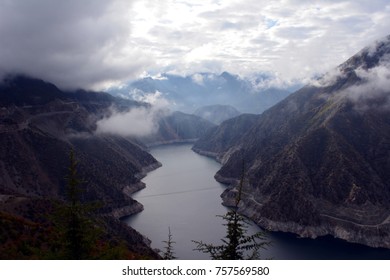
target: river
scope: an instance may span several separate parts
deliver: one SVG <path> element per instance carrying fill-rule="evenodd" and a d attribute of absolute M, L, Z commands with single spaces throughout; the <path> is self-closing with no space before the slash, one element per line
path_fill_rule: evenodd
<path fill-rule="evenodd" d="M 202 241 L 216 245 L 221 244 L 221 240 L 226 234 L 222 219 L 216 216 L 226 214 L 227 208 L 221 205 L 220 195 L 226 187 L 214 180 L 214 175 L 221 165 L 212 159 L 194 153 L 191 149 L 192 144 L 178 144 L 155 147 L 151 150 L 151 154 L 162 163 L 162 167 L 149 173 L 143 180 L 147 187 L 132 196 L 132 197 L 144 205 L 145 210 L 123 220 L 129 225 L 152 240 L 152 247 L 163 250 L 166 245 L 163 241 L 168 240 L 169 227 L 174 241 L 173 248 L 177 259 L 208 259 L 209 255 L 193 250 L 196 246 L 191 240 Z M 390 250 L 369 248 L 361 245 L 352 244 L 330 237 L 319 238 L 315 240 L 310 239 L 296 238 L 293 234 L 279 233 L 269 233 L 268 237 L 273 245 L 266 250 L 261 251 L 261 258 L 292 259 L 390 259 Z M 252 223 L 248 230 L 249 234 L 262 230 Z"/>

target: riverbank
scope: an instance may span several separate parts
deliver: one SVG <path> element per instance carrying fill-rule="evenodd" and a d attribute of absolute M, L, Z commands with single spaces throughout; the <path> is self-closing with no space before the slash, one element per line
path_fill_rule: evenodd
<path fill-rule="evenodd" d="M 366 224 L 358 223 L 354 221 L 323 213 L 318 214 L 320 218 L 317 225 L 303 225 L 289 221 L 276 221 L 268 219 L 261 215 L 262 211 L 263 202 L 255 199 L 253 195 L 243 192 L 238 211 L 243 215 L 249 218 L 262 228 L 266 229 L 273 232 L 283 232 L 292 233 L 302 238 L 307 238 L 316 239 L 316 238 L 329 235 L 348 242 L 360 244 L 375 248 L 383 248 L 390 249 L 390 243 L 383 237 L 388 235 L 390 231 L 390 219 L 389 214 L 380 214 L 381 218 L 379 223 Z M 230 207 L 235 205 L 236 189 L 231 187 L 225 190 L 221 196 L 224 205 Z M 233 178 L 226 178 L 219 175 L 215 177 L 219 182 L 232 185 L 237 185 L 237 181 Z M 349 209 L 339 210 L 334 210 L 335 213 L 340 213 Z M 365 215 L 369 215 L 368 210 Z"/>
<path fill-rule="evenodd" d="M 330 235 L 335 238 L 343 240 L 352 244 L 360 244 L 374 248 L 383 248 L 390 249 L 390 243 L 383 239 L 390 231 L 390 213 L 375 213 L 379 222 L 371 224 L 364 224 L 349 220 L 340 218 L 329 214 L 320 214 L 320 224 L 315 226 L 303 225 L 294 222 L 284 221 L 274 221 L 266 218 L 261 215 L 262 211 L 262 203 L 254 199 L 253 195 L 247 194 L 243 194 L 239 208 L 239 212 L 249 218 L 260 227 L 269 231 L 274 232 L 292 233 L 302 238 L 307 238 L 314 239 Z M 235 206 L 235 198 L 236 190 L 231 186 L 237 186 L 239 182 L 237 178 L 232 178 L 224 177 L 217 173 L 214 177 L 217 181 L 230 187 L 221 194 L 222 201 L 225 206 L 230 207 Z M 227 156 L 220 153 L 209 152 L 194 148 L 192 148 L 193 152 L 212 158 L 222 164 Z M 369 216 L 369 210 L 365 215 Z"/>
<path fill-rule="evenodd" d="M 116 208 L 111 211 L 110 215 L 116 219 L 121 220 L 126 217 L 133 215 L 140 212 L 144 210 L 144 206 L 134 199 L 132 205 L 128 205 L 123 207 Z M 134 184 L 126 186 L 121 191 L 128 197 L 132 199 L 132 195 L 137 192 L 145 188 L 147 186 L 141 181 Z M 163 165 L 159 162 L 143 167 L 140 173 L 136 174 L 135 177 L 140 180 L 144 178 L 148 173 L 162 166 Z"/>
<path fill-rule="evenodd" d="M 223 221 L 215 215 L 224 215 L 227 210 L 221 203 L 221 194 L 227 189 L 226 185 L 220 184 L 214 179 L 214 175 L 221 166 L 215 160 L 198 154 L 191 150 L 191 145 L 181 144 L 177 145 L 165 145 L 151 149 L 151 154 L 164 165 L 148 174 L 142 181 L 148 186 L 133 194 L 133 198 L 144 205 L 144 210 L 122 220 L 152 241 L 152 247 L 164 250 L 164 245 L 162 241 L 167 240 L 169 226 L 175 243 L 175 250 L 179 259 L 206 259 L 210 257 L 202 253 L 193 251 L 194 245 L 190 240 L 201 240 L 208 243 L 219 244 L 221 240 L 226 234 L 226 228 L 222 225 Z M 313 239 L 309 238 L 298 238 L 295 234 L 279 232 L 268 232 L 268 239 L 272 242 L 272 246 L 261 253 L 261 258 L 270 258 L 282 260 L 341 259 L 390 259 L 390 250 L 373 248 L 348 242 L 328 236 Z M 253 223 L 249 228 L 249 233 L 259 232 L 260 228 Z M 256 204 L 248 198 L 246 204 Z"/>

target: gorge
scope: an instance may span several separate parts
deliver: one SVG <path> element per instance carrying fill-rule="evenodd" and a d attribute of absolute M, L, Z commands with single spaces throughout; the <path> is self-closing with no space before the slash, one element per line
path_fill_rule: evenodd
<path fill-rule="evenodd" d="M 191 150 L 192 144 L 176 144 L 153 147 L 150 152 L 156 159 L 162 163 L 161 167 L 149 173 L 142 181 L 146 184 L 146 188 L 139 191 L 132 196 L 144 206 L 144 211 L 121 220 L 152 240 L 151 247 L 164 251 L 164 243 L 168 238 L 168 226 L 170 229 L 174 243 L 173 245 L 174 255 L 179 259 L 210 259 L 208 255 L 193 250 L 195 245 L 191 240 L 200 240 L 217 245 L 221 243 L 220 239 L 226 235 L 226 229 L 222 224 L 222 219 L 215 216 L 225 214 L 228 209 L 222 205 L 220 195 L 228 187 L 215 181 L 213 177 L 220 165 L 212 159 L 196 154 Z M 271 246 L 261 252 L 261 259 L 271 258 L 279 260 L 295 259 L 299 260 L 322 259 L 390 259 L 390 250 L 371 248 L 363 245 L 353 244 L 329 236 L 316 239 L 298 238 L 292 234 L 269 232 L 266 237 L 272 242 Z M 261 230 L 257 225 L 251 224 L 247 232 L 251 234 Z"/>

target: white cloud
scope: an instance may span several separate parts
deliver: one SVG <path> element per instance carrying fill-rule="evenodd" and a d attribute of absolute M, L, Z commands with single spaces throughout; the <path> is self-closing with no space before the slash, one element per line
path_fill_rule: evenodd
<path fill-rule="evenodd" d="M 365 110 L 375 108 L 375 109 L 390 110 L 390 60 L 384 61 L 378 66 L 367 70 L 360 68 L 355 71 L 358 77 L 362 80 L 361 84 L 352 86 L 346 89 L 343 93 L 349 100 L 353 101 L 356 107 L 361 110 Z"/>
<path fill-rule="evenodd" d="M 2 42 L 0 48 L 0 75 L 10 73 L 21 73 L 45 79 L 65 88 L 75 88 L 80 87 L 93 88 L 100 87 L 106 83 L 135 77 L 148 67 L 152 65 L 151 54 L 146 52 L 135 43 L 131 41 L 131 24 L 129 20 L 131 9 L 131 2 L 122 0 L 106 1 L 96 0 L 75 1 L 54 1 L 44 0 L 30 1 L 16 0 L 12 1 L 0 0 L 0 37 Z"/>
<path fill-rule="evenodd" d="M 345 77 L 345 72 L 344 74 L 340 68 L 341 67 L 334 67 L 336 68 L 330 70 L 320 77 L 318 78 L 314 78 L 309 81 L 309 84 L 318 87 L 325 87 L 330 86 L 336 83 L 338 79 Z"/>
<path fill-rule="evenodd" d="M 195 74 L 191 76 L 191 77 L 193 81 L 199 85 L 203 86 L 204 84 L 204 76 L 198 73 Z"/>
<path fill-rule="evenodd" d="M 284 79 L 289 80 L 303 79 L 332 69 L 372 41 L 387 35 L 390 22 L 390 3 L 384 0 L 378 1 L 295 1 L 291 0 L 273 1 L 246 0 L 240 1 L 180 1 L 166 0 L 157 10 L 153 8 L 155 1 L 138 2 L 138 7 L 144 7 L 144 11 L 151 7 L 153 12 L 147 14 L 148 21 L 142 20 L 146 18 L 142 11 L 133 21 L 134 26 L 141 26 L 138 36 L 143 38 L 146 47 L 150 47 L 158 58 L 160 67 L 168 71 L 175 69 L 174 73 L 191 74 L 195 72 L 225 70 L 245 76 L 254 72 L 264 71 L 275 72 Z M 169 46 L 175 49 L 175 52 L 170 52 Z"/>
<path fill-rule="evenodd" d="M 276 1 L 254 0 L 226 0 L 222 1 L 208 0 L 168 0 L 164 1 L 150 0 L 115 0 L 111 1 L 95 0 L 75 1 L 44 0 L 30 1 L 16 0 L 12 1 L 0 0 L 0 35 L 2 42 L 0 49 L 0 74 L 7 72 L 22 72 L 47 79 L 63 86 L 99 87 L 109 82 L 125 81 L 136 77 L 145 71 L 152 73 L 167 72 L 185 75 L 201 72 L 216 72 L 229 71 L 245 77 L 256 72 L 271 72 L 285 81 L 303 80 L 333 68 L 374 40 L 388 35 L 390 23 L 390 3 L 386 0 L 340 0 L 286 0 Z"/>
<path fill-rule="evenodd" d="M 142 107 L 138 108 L 134 108 L 126 112 L 119 112 L 112 109 L 111 115 L 108 117 L 98 121 L 96 133 L 101 134 L 107 133 L 110 134 L 114 134 L 124 136 L 141 137 L 149 135 L 157 132 L 158 128 L 157 122 L 155 118 L 155 111 L 149 108 Z"/>
<path fill-rule="evenodd" d="M 134 100 L 135 100 L 149 104 L 147 106 L 141 107 L 133 108 L 125 112 L 118 111 L 116 108 L 110 108 L 108 116 L 96 122 L 97 128 L 95 133 L 102 134 L 114 134 L 123 136 L 140 137 L 148 136 L 157 132 L 159 127 L 159 119 L 171 113 L 168 109 L 169 102 L 163 97 L 161 92 L 156 91 L 155 93 L 145 93 L 141 91 L 136 91 L 131 93 Z"/>
<path fill-rule="evenodd" d="M 153 93 L 146 93 L 142 91 L 135 89 L 134 91 L 130 93 L 131 97 L 135 100 L 141 102 L 147 103 L 151 105 L 152 105 L 154 111 L 159 110 L 164 110 L 169 107 L 169 101 L 165 98 L 161 92 L 157 91 Z"/>

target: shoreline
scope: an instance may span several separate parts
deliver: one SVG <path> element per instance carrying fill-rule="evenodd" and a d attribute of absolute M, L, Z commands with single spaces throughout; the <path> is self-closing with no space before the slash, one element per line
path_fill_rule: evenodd
<path fill-rule="evenodd" d="M 347 242 L 364 245 L 373 248 L 381 248 L 390 249 L 390 241 L 383 238 L 384 232 L 390 232 L 390 215 L 383 223 L 373 226 L 371 225 L 357 224 L 352 221 L 331 216 L 324 214 L 320 214 L 321 218 L 321 224 L 317 226 L 304 226 L 294 222 L 281 222 L 268 219 L 260 215 L 261 204 L 253 199 L 244 196 L 241 204 L 239 208 L 239 212 L 250 219 L 256 224 L 262 228 L 272 232 L 282 232 L 295 234 L 301 238 L 315 239 L 321 237 L 329 235 Z M 221 194 L 222 204 L 228 207 L 234 206 L 234 201 L 230 200 L 235 189 L 231 186 L 238 184 L 237 178 L 230 178 L 224 177 L 217 173 L 213 178 L 217 181 L 229 187 Z M 223 154 L 212 152 L 192 148 L 193 151 L 201 155 L 212 158 L 222 164 Z M 370 238 L 365 237 L 370 236 Z"/>
<path fill-rule="evenodd" d="M 130 198 L 133 202 L 132 205 L 128 205 L 126 206 L 113 209 L 110 213 L 111 216 L 118 220 L 121 220 L 125 218 L 138 213 L 144 210 L 144 206 L 140 203 L 132 198 L 133 194 L 145 188 L 147 186 L 140 180 L 143 178 L 150 172 L 157 169 L 163 165 L 159 161 L 148 166 L 143 167 L 141 171 L 134 176 L 140 181 L 131 185 L 125 186 L 122 190 L 126 197 Z"/>
<path fill-rule="evenodd" d="M 147 187 L 141 180 L 146 177 L 148 173 L 157 169 L 163 165 L 160 162 L 156 161 L 156 163 L 143 167 L 139 173 L 135 174 L 135 177 L 140 181 L 131 185 L 125 186 L 122 190 L 123 193 L 134 201 L 133 205 L 129 205 L 113 209 L 110 214 L 112 216 L 116 219 L 121 220 L 143 211 L 145 207 L 140 203 L 132 198 L 133 194 Z M 198 138 L 194 139 L 175 140 L 156 142 L 149 144 L 144 144 L 148 149 L 157 147 L 170 145 L 177 144 L 190 144 L 194 143 L 197 139 Z"/>
<path fill-rule="evenodd" d="M 240 214 L 245 216 L 260 227 L 271 232 L 276 232 L 291 233 L 296 235 L 301 238 L 315 239 L 319 237 L 323 237 L 328 235 L 352 244 L 364 245 L 373 248 L 379 248 L 390 249 L 390 242 L 388 238 L 386 239 L 384 235 L 390 231 L 390 224 L 387 218 L 383 223 L 376 225 L 370 225 L 358 224 L 352 221 L 331 216 L 324 214 L 320 214 L 321 218 L 321 223 L 317 226 L 304 226 L 292 221 L 283 222 L 271 220 L 260 215 L 262 204 L 244 194 L 238 210 Z M 221 195 L 224 206 L 231 207 L 235 205 L 234 200 L 236 189 L 230 186 Z M 217 181 L 223 184 L 227 182 L 232 182 L 233 178 L 223 178 L 218 175 Z"/>

